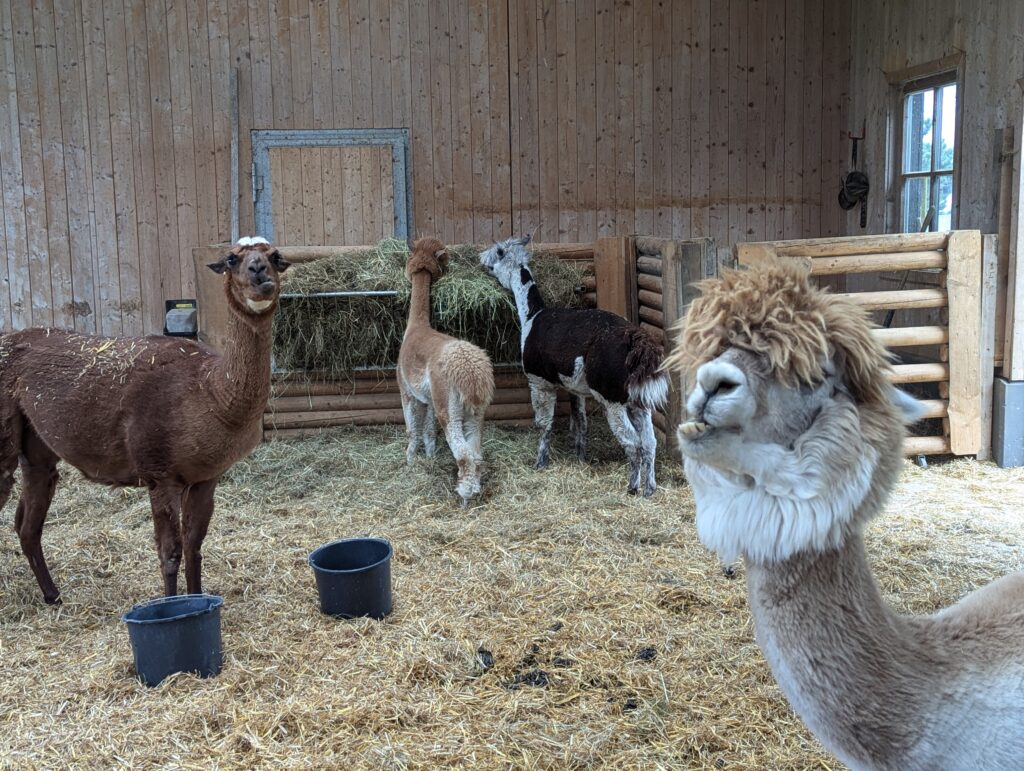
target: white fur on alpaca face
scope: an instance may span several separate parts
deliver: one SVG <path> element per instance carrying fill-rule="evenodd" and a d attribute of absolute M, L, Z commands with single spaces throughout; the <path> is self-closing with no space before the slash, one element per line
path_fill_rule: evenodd
<path fill-rule="evenodd" d="M 521 283 L 520 269 L 529 265 L 530 253 L 526 247 L 530 240 L 530 235 L 520 238 L 511 238 L 496 243 L 489 249 L 481 253 L 480 257 L 481 265 L 492 275 L 496 278 L 503 287 L 510 290 Z"/>
<path fill-rule="evenodd" d="M 696 499 L 698 534 L 705 546 L 729 562 L 741 554 L 760 563 L 784 560 L 801 551 L 823 551 L 841 545 L 855 512 L 867 495 L 879 452 L 862 439 L 857 407 L 840 387 L 831 362 L 825 366 L 826 378 L 815 386 L 791 388 L 779 383 L 767 370 L 761 357 L 735 348 L 697 370 L 696 384 L 687 401 L 689 420 L 680 427 L 678 435 L 686 471 Z"/>

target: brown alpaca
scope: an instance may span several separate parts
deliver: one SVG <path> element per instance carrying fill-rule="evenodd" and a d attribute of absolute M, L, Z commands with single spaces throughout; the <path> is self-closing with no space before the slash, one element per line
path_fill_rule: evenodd
<path fill-rule="evenodd" d="M 705 283 L 681 325 L 681 344 L 669 361 L 694 385 L 686 403 L 690 419 L 679 428 L 680 445 L 697 507 L 697 532 L 703 543 L 727 562 L 742 554 L 748 571 L 748 591 L 757 639 L 779 685 L 800 717 L 823 743 L 853 769 L 1021 769 L 1024 758 L 1024 572 L 1007 575 L 937 613 L 924 616 L 899 616 L 884 602 L 867 560 L 863 532 L 869 520 L 882 509 L 903 465 L 904 425 L 921 415 L 920 405 L 888 383 L 888 354 L 872 336 L 864 310 L 812 287 L 804 270 L 782 266 L 731 273 Z"/>
<path fill-rule="evenodd" d="M 115 486 L 146 486 L 149 491 L 165 594 L 175 595 L 183 548 L 180 515 L 183 511 L 185 576 L 189 593 L 201 592 L 201 547 L 213 511 L 215 487 L 221 475 L 260 442 L 260 422 L 270 391 L 271 323 L 287 261 L 264 239 L 244 238 L 210 268 L 223 276 L 229 312 L 228 339 L 223 355 L 190 340 L 164 337 L 110 338 L 88 336 L 57 329 L 29 329 L 0 338 L 0 510 L 10 495 L 19 458 L 22 472 L 22 492 L 13 524 L 47 603 L 59 602 L 59 592 L 52 579 L 41 549 L 42 530 L 58 477 L 57 464 L 61 459 L 80 470 L 89 480 Z"/>
<path fill-rule="evenodd" d="M 436 420 L 440 423 L 458 467 L 457 491 L 464 505 L 479 492 L 482 458 L 481 437 L 484 414 L 492 399 L 494 389 L 493 370 L 487 354 L 475 345 L 437 332 L 430 326 L 430 285 L 441 273 L 448 260 L 444 245 L 436 239 L 420 239 L 414 244 L 406 268 L 406 274 L 412 284 L 410 315 L 399 354 L 397 374 L 408 435 L 407 461 L 411 465 L 421 439 L 428 457 L 436 452 Z"/>

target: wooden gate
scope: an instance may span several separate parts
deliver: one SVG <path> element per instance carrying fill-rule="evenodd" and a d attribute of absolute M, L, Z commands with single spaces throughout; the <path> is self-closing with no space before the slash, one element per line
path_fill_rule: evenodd
<path fill-rule="evenodd" d="M 986 454 L 990 435 L 993 352 L 991 337 L 994 304 L 986 295 L 990 282 L 983 282 L 982 236 L 978 230 L 935 233 L 905 234 L 736 244 L 738 262 L 750 266 L 781 258 L 797 260 L 808 266 L 813 277 L 844 277 L 852 274 L 929 271 L 935 280 L 935 287 L 838 293 L 871 312 L 895 309 L 939 309 L 939 323 L 925 326 L 879 327 L 873 333 L 895 353 L 910 347 L 926 352 L 921 361 L 893 366 L 893 382 L 900 384 L 937 384 L 938 398 L 926 400 L 927 417 L 941 422 L 941 431 L 929 436 L 909 436 L 905 446 L 906 454 Z"/>

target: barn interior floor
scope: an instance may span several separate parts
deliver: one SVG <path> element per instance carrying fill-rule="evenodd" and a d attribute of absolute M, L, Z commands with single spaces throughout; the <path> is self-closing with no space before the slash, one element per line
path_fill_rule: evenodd
<path fill-rule="evenodd" d="M 224 479 L 204 553 L 205 588 L 223 596 L 224 671 L 210 680 L 178 675 L 152 690 L 136 681 L 122 611 L 156 594 L 160 585 L 146 493 L 89 485 L 66 466 L 44 535 L 44 545 L 65 604 L 46 607 L 13 533 L 14 501 L 0 513 L 0 767 L 332 768 L 503 767 L 837 768 L 836 764 L 788 709 L 754 641 L 741 567 L 731 579 L 695 539 L 693 501 L 677 461 L 661 456 L 658 492 L 648 501 L 625 495 L 626 465 L 600 421 L 594 420 L 594 461 L 584 466 L 571 459 L 563 430 L 549 471 L 533 471 L 534 432 L 489 427 L 485 437 L 487 499 L 464 511 L 452 496 L 454 465 L 447 453 L 406 470 L 401 429 L 343 429 L 319 438 L 265 444 Z M 1024 568 L 1024 469 L 1006 470 L 968 460 L 949 460 L 922 470 L 909 463 L 887 513 L 869 528 L 868 547 L 883 592 L 901 612 L 930 612 L 1007 571 Z M 306 554 L 327 540 L 364 534 L 386 537 L 394 544 L 394 612 L 384 622 L 321 617 Z"/>

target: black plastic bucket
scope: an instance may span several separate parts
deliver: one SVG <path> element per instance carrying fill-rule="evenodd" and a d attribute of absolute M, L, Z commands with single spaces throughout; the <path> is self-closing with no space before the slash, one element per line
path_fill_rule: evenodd
<path fill-rule="evenodd" d="M 220 610 L 224 598 L 214 595 L 195 594 L 164 597 L 137 605 L 123 615 L 122 620 L 127 623 L 137 674 L 147 686 L 156 686 L 169 675 L 180 672 L 196 673 L 201 677 L 209 677 L 219 673 L 222 665 Z"/>
<path fill-rule="evenodd" d="M 392 599 L 390 566 L 393 550 L 386 540 L 374 538 L 355 538 L 335 541 L 320 547 L 310 554 L 309 563 L 315 575 L 322 612 L 329 615 L 350 618 L 365 616 L 381 619 L 392 611 Z"/>

